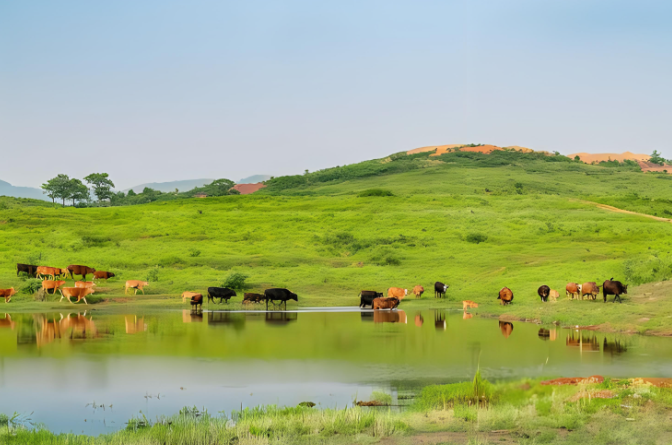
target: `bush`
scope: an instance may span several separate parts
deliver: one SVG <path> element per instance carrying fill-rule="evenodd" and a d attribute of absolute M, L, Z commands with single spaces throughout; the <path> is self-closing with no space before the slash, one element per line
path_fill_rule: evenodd
<path fill-rule="evenodd" d="M 191 249 L 189 253 L 189 256 L 192 257 L 196 257 L 200 256 L 201 252 L 200 250 L 196 249 Z"/>
<path fill-rule="evenodd" d="M 389 266 L 397 266 L 401 264 L 401 262 L 398 258 L 390 256 L 389 256 L 385 258 L 383 263 L 382 264 L 382 265 Z"/>
<path fill-rule="evenodd" d="M 466 240 L 468 242 L 478 244 L 482 242 L 485 242 L 488 238 L 488 236 L 480 233 L 471 233 L 467 235 Z"/>
<path fill-rule="evenodd" d="M 381 196 L 385 197 L 386 196 L 395 196 L 391 191 L 383 189 L 370 189 L 362 191 L 358 195 L 358 197 L 362 197 Z"/>
<path fill-rule="evenodd" d="M 31 295 L 38 291 L 42 288 L 42 280 L 38 279 L 28 279 L 30 280 L 26 280 L 19 290 L 23 293 L 31 294 Z"/>
<path fill-rule="evenodd" d="M 148 273 L 146 279 L 147 282 L 153 282 L 151 281 L 158 282 L 159 280 L 159 269 L 160 268 L 156 267 L 148 271 Z"/>
<path fill-rule="evenodd" d="M 244 290 L 250 288 L 246 281 L 249 276 L 241 273 L 234 272 L 229 275 L 224 282 L 222 286 L 228 288 L 236 290 Z"/>

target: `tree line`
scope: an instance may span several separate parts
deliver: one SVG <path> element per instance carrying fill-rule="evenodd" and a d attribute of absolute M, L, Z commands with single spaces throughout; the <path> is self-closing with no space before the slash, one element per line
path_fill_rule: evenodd
<path fill-rule="evenodd" d="M 235 182 L 224 178 L 215 180 L 211 183 L 182 193 L 177 189 L 173 192 L 163 192 L 146 187 L 142 192 L 138 193 L 131 189 L 126 193 L 112 190 L 115 186 L 107 173 L 92 173 L 81 180 L 64 174 L 59 174 L 42 185 L 43 193 L 52 199 L 52 204 L 57 199 L 61 200 L 64 207 L 67 200 L 71 200 L 72 206 L 85 207 L 93 205 L 91 201 L 91 193 L 98 199 L 95 205 L 102 205 L 121 206 L 141 204 L 157 201 L 162 201 L 192 197 L 199 192 L 210 196 L 218 196 L 240 194 L 237 190 L 233 189 Z"/>

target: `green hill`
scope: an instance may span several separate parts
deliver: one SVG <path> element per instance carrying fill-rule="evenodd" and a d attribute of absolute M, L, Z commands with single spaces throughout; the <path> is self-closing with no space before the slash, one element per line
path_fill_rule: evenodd
<path fill-rule="evenodd" d="M 253 195 L 169 201 L 136 206 L 79 209 L 34 207 L 7 203 L 0 216 L 0 288 L 24 284 L 15 275 L 15 262 L 40 262 L 45 265 L 84 264 L 117 273 L 120 279 L 110 281 L 101 295 L 120 295 L 124 280 L 152 278 L 150 293 L 164 295 L 221 284 L 232 271 L 246 274 L 254 291 L 270 286 L 291 288 L 299 294 L 302 305 L 352 305 L 360 289 L 424 286 L 431 299 L 435 280 L 451 284 L 448 303 L 427 303 L 457 306 L 464 299 L 478 301 L 484 311 L 498 312 L 496 294 L 503 285 L 514 289 L 517 312 L 539 316 L 537 288 L 543 283 L 562 291 L 567 282 L 601 281 L 611 277 L 635 284 L 665 280 L 672 276 L 672 225 L 664 221 L 597 208 L 596 202 L 663 217 L 672 211 L 670 196 L 672 182 L 667 175 L 643 173 L 629 164 L 587 165 L 560 157 L 503 152 L 496 154 L 452 153 L 438 157 L 400 155 L 305 175 L 270 179 L 268 187 Z M 391 192 L 392 197 L 364 192 L 372 188 Z M 562 314 L 544 313 L 540 315 L 562 319 Z"/>

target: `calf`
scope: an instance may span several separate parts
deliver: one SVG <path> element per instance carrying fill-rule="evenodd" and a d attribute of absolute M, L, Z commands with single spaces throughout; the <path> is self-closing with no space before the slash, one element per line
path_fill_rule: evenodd
<path fill-rule="evenodd" d="M 191 296 L 190 303 L 193 311 L 198 311 L 200 305 L 201 311 L 202 309 L 203 298 L 202 294 L 196 294 Z"/>
<path fill-rule="evenodd" d="M 581 290 L 581 285 L 571 282 L 566 285 L 566 295 L 569 300 L 570 296 L 572 298 L 570 299 L 579 298 Z"/>
<path fill-rule="evenodd" d="M 48 290 L 52 290 L 55 295 L 55 291 L 59 291 L 62 295 L 60 288 L 66 284 L 66 281 L 61 280 L 59 281 L 47 280 L 43 280 L 42 285 L 42 286 L 46 293 Z"/>
<path fill-rule="evenodd" d="M 501 304 L 504 305 L 511 304 L 511 303 L 513 299 L 514 298 L 513 293 L 508 287 L 503 287 L 499 292 L 499 296 L 496 298 L 501 300 Z"/>
<path fill-rule="evenodd" d="M 11 297 L 17 293 L 17 291 L 12 287 L 13 288 L 5 289 L 0 289 L 0 297 L 4 297 L 5 299 L 5 303 L 7 303 L 11 301 Z"/>
<path fill-rule="evenodd" d="M 220 298 L 219 304 L 221 304 L 223 300 L 227 300 L 226 301 L 228 305 L 230 298 L 237 296 L 236 292 L 232 289 L 219 287 L 208 287 L 208 302 L 212 301 L 214 303 L 215 298 Z"/>
<path fill-rule="evenodd" d="M 416 298 L 421 298 L 421 297 L 424 292 L 424 287 L 419 285 L 418 285 L 413 288 L 413 294 L 414 294 Z"/>
<path fill-rule="evenodd" d="M 435 282 L 434 289 L 435 287 L 435 298 L 444 298 L 447 290 L 449 286 L 443 283 L 439 282 Z"/>
<path fill-rule="evenodd" d="M 377 291 L 372 291 L 362 290 L 359 295 L 360 297 L 360 303 L 359 307 L 361 308 L 367 306 L 367 305 L 373 307 L 373 300 L 377 298 L 383 298 L 383 293 L 375 292 Z"/>
<path fill-rule="evenodd" d="M 298 302 L 298 296 L 287 289 L 281 288 L 274 288 L 270 289 L 266 289 L 264 292 L 267 308 L 270 300 L 275 306 L 275 301 L 285 302 L 285 307 L 288 300 L 294 300 Z"/>
<path fill-rule="evenodd" d="M 93 293 L 93 289 L 89 288 L 66 287 L 61 289 L 62 296 L 60 300 L 61 302 L 63 298 L 67 298 L 67 299 L 71 304 L 75 304 L 70 299 L 77 296 L 77 302 L 83 300 L 88 306 L 88 303 L 85 297 L 88 295 Z"/>
<path fill-rule="evenodd" d="M 542 302 L 547 302 L 550 292 L 550 287 L 546 285 L 543 285 L 538 288 L 538 294 L 540 297 Z"/>
<path fill-rule="evenodd" d="M 604 303 L 607 303 L 607 295 L 614 295 L 613 303 L 618 299 L 619 303 L 622 303 L 620 295 L 627 294 L 627 285 L 623 285 L 620 281 L 613 281 L 613 277 L 609 280 L 605 280 L 602 286 L 603 288 L 603 293 Z"/>
<path fill-rule="evenodd" d="M 478 308 L 478 304 L 470 300 L 466 300 L 462 302 L 463 304 L 463 310 L 465 313 L 468 309 L 473 308 Z"/>
<path fill-rule="evenodd" d="M 111 272 L 103 271 L 95 271 L 93 274 L 93 280 L 98 279 L 102 279 L 106 280 L 110 278 L 115 277 L 115 274 Z"/>
<path fill-rule="evenodd" d="M 379 309 L 394 309 L 398 307 L 400 303 L 399 299 L 395 297 L 390 297 L 388 298 L 377 298 L 373 300 L 372 306 L 374 310 Z"/>
<path fill-rule="evenodd" d="M 265 300 L 265 296 L 261 294 L 257 293 L 244 293 L 243 303 L 247 304 L 250 303 L 260 303 L 261 301 Z"/>
<path fill-rule="evenodd" d="M 134 295 L 137 295 L 137 291 L 140 290 L 144 296 L 144 287 L 149 285 L 147 281 L 132 280 L 128 280 L 125 284 L 125 293 L 126 295 L 129 288 L 134 289 L 135 289 L 135 291 Z"/>
<path fill-rule="evenodd" d="M 18 278 L 20 272 L 22 272 L 27 273 L 27 274 L 32 276 L 36 276 L 38 266 L 19 263 L 17 263 L 17 276 Z"/>
<path fill-rule="evenodd" d="M 555 290 L 551 289 L 549 293 L 549 298 L 551 301 L 556 302 L 559 297 L 559 292 Z"/>

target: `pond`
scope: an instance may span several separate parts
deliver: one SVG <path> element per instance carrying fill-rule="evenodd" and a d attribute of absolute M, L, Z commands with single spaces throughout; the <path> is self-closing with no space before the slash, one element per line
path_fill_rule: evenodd
<path fill-rule="evenodd" d="M 523 323 L 505 323 L 442 310 L 410 311 L 375 311 L 343 308 L 329 309 L 272 312 L 258 311 L 206 312 L 198 315 L 188 311 L 153 314 L 103 315 L 88 312 L 0 315 L 0 413 L 22 413 L 53 431 L 95 434 L 120 430 L 132 416 L 154 417 L 175 414 L 184 406 L 195 406 L 215 414 L 263 404 L 294 405 L 308 400 L 322 407 L 344 407 L 356 400 L 369 400 L 372 391 L 384 391 L 393 395 L 408 394 L 424 385 L 472 379 L 478 365 L 486 379 L 604 375 L 614 377 L 672 377 L 672 339 L 621 335 L 547 327 Z"/>

